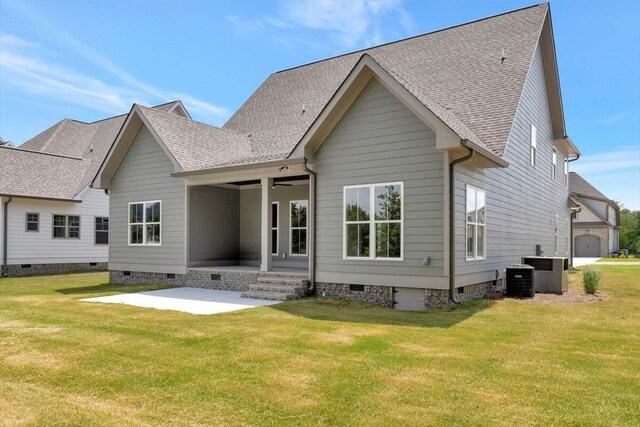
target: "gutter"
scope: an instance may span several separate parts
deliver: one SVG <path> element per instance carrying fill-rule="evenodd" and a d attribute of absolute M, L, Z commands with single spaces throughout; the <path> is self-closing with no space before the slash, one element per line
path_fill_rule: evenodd
<path fill-rule="evenodd" d="M 475 152 L 475 150 L 471 148 L 466 144 L 468 140 L 462 140 L 461 145 L 468 149 L 468 153 L 462 157 L 454 160 L 449 163 L 449 240 L 450 244 L 449 253 L 449 299 L 451 303 L 456 304 L 460 304 L 460 303 L 455 296 L 455 204 L 454 200 L 455 186 L 455 166 L 472 158 Z"/>
<path fill-rule="evenodd" d="M 15 198 L 19 198 L 39 200 L 55 201 L 62 202 L 80 203 L 83 201 L 74 199 L 55 198 L 43 197 L 23 195 L 18 194 L 14 194 L 0 193 L 0 197 L 7 197 L 10 199 Z"/>
<path fill-rule="evenodd" d="M 315 290 L 315 206 L 316 184 L 316 176 L 315 172 L 308 168 L 307 159 L 306 157 L 304 158 L 303 169 L 310 175 L 309 213 L 308 215 L 309 227 L 311 231 L 308 235 L 309 263 L 309 279 L 310 283 L 309 292 L 312 294 Z"/>
<path fill-rule="evenodd" d="M 499 167 L 507 167 L 510 165 L 507 161 L 493 153 L 467 139 L 463 139 L 460 144 L 463 147 L 481 156 L 494 163 Z"/>
<path fill-rule="evenodd" d="M 8 207 L 9 203 L 13 200 L 12 197 L 8 197 L 8 200 L 3 203 L 3 258 L 2 271 L 0 272 L 0 276 L 4 277 L 8 277 Z"/>

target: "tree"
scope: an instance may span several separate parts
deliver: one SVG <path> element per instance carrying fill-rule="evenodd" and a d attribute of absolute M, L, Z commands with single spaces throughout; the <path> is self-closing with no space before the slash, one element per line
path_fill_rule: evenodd
<path fill-rule="evenodd" d="M 640 211 L 633 211 L 623 207 L 620 211 L 620 228 L 621 226 L 619 241 L 620 248 L 624 249 L 628 249 L 632 252 L 636 252 L 640 251 Z M 622 207 L 622 203 L 618 205 Z"/>

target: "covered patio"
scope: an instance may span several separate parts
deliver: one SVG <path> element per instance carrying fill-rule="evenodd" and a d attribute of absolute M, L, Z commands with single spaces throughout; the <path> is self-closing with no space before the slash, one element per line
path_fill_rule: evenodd
<path fill-rule="evenodd" d="M 296 161 L 278 162 L 278 166 L 235 171 L 224 168 L 196 174 L 179 173 L 187 182 L 187 267 L 191 272 L 217 271 L 243 273 L 269 272 L 309 277 L 310 267 L 310 256 L 313 251 L 313 176 L 300 159 Z"/>

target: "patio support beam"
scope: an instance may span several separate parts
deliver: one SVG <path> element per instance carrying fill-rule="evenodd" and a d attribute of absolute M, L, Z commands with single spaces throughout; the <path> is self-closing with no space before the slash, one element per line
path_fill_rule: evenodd
<path fill-rule="evenodd" d="M 261 180 L 261 271 L 272 271 L 272 196 L 273 178 L 263 178 Z"/>

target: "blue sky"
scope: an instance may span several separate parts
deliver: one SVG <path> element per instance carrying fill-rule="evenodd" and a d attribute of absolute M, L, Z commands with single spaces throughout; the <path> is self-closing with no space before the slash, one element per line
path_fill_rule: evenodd
<path fill-rule="evenodd" d="M 146 1 L 54 1 L 0 0 L 0 136 L 20 144 L 65 117 L 89 121 L 127 112 L 134 101 L 149 105 L 181 98 L 195 119 L 220 126 L 271 72 L 392 40 L 450 26 L 533 4 L 525 1 L 441 1 L 437 2 L 386 0 L 263 2 L 238 1 L 220 2 L 162 0 Z M 621 201 L 629 208 L 640 209 L 640 1 L 555 1 L 551 4 L 568 133 L 584 154 L 581 160 L 572 164 L 572 170 L 578 171 L 611 198 Z"/>

